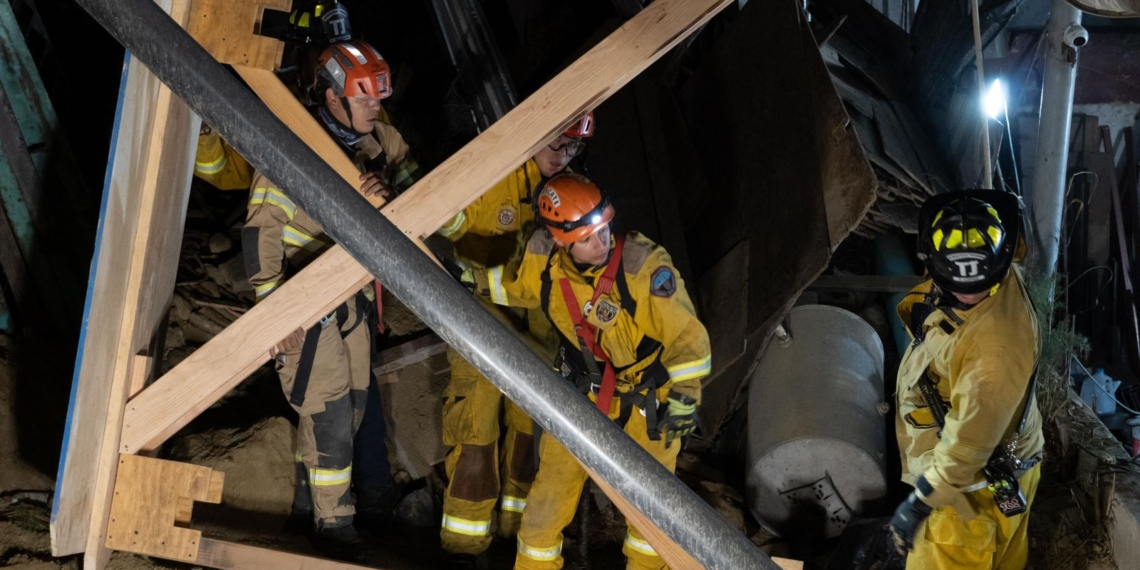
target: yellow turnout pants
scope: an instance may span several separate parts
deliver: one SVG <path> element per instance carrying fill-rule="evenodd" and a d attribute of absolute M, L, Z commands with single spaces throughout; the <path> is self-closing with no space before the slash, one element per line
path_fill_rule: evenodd
<path fill-rule="evenodd" d="M 548 434 L 543 434 L 540 444 L 540 466 L 518 534 L 518 550 L 515 566 L 516 570 L 550 570 L 562 568 L 562 530 L 572 521 L 587 475 L 581 465 L 564 447 Z M 658 442 L 649 440 L 646 428 L 646 418 L 636 408 L 631 412 L 624 431 L 673 473 L 681 444 L 680 439 L 666 447 L 664 435 Z M 661 570 L 667 567 L 652 547 L 633 526 L 628 526 L 623 551 L 627 558 L 627 569 Z M 608 416 L 613 420 L 619 417 L 620 399 L 616 393 Z"/>
<path fill-rule="evenodd" d="M 1002 515 L 994 502 L 992 493 L 987 487 L 965 495 L 978 516 L 967 523 L 950 507 L 935 509 L 917 534 L 914 550 L 907 559 L 907 570 L 1021 570 L 1026 567 L 1028 555 L 1028 520 L 1039 481 L 1041 466 L 1037 465 L 1025 473 L 1019 481 L 1029 506 L 1024 514 L 1008 518 Z"/>
<path fill-rule="evenodd" d="M 533 438 L 534 422 L 455 351 L 449 348 L 448 355 L 451 368 L 451 379 L 447 388 L 443 412 L 443 444 L 453 447 L 446 458 L 445 467 L 449 482 L 444 497 L 441 543 L 445 551 L 453 553 L 478 554 L 486 550 L 491 540 L 492 515 L 496 502 L 501 499 L 498 534 L 511 539 L 517 531 L 536 470 Z M 500 449 L 500 413 L 505 416 L 506 432 Z"/>
<path fill-rule="evenodd" d="M 355 513 L 350 487 L 352 475 L 353 439 L 363 417 L 370 378 L 369 321 L 358 320 L 357 307 L 353 298 L 347 302 L 347 317 L 343 319 L 329 319 L 326 324 L 316 323 L 320 331 L 310 373 L 303 393 L 294 394 L 302 349 L 278 355 L 276 367 L 286 399 L 303 399 L 300 405 L 290 402 L 299 415 L 296 456 L 298 463 L 298 485 L 309 485 L 316 521 L 332 522 L 335 517 L 352 517 Z M 307 480 L 301 480 L 301 475 L 307 475 Z"/>

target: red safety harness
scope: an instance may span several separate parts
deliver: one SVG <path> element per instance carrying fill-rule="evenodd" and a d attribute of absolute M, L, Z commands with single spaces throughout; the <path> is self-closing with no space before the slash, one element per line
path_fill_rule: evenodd
<path fill-rule="evenodd" d="M 574 326 L 575 334 L 584 347 L 583 353 L 587 349 L 604 367 L 601 385 L 597 395 L 597 406 L 605 414 L 609 414 L 616 383 L 616 377 L 614 367 L 597 340 L 598 334 L 597 329 L 584 318 L 570 282 L 567 278 L 560 278 L 560 284 L 564 301 Z M 615 240 L 615 248 L 603 273 L 598 280 L 589 306 L 595 308 L 600 297 L 607 294 L 611 291 L 620 268 L 625 236 L 620 234 Z M 587 365 L 590 365 L 592 359 L 586 357 Z"/>

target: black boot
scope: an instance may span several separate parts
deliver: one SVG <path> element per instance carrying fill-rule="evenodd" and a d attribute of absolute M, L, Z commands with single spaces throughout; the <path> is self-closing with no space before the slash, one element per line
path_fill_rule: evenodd
<path fill-rule="evenodd" d="M 339 520 L 327 521 L 319 521 L 311 537 L 311 542 L 324 556 L 342 561 L 367 564 L 368 561 L 364 545 L 350 517 L 339 517 Z"/>

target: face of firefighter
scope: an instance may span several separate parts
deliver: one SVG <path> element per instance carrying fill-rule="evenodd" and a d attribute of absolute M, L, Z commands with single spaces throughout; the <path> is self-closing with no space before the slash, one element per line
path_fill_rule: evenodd
<path fill-rule="evenodd" d="M 584 143 L 576 138 L 560 135 L 540 148 L 534 158 L 543 177 L 550 177 L 562 171 L 574 156 L 581 152 L 584 147 Z"/>
<path fill-rule="evenodd" d="M 989 290 L 978 293 L 970 294 L 953 293 L 954 297 L 960 302 L 967 305 L 974 305 L 985 299 L 991 294 Z"/>
<path fill-rule="evenodd" d="M 610 239 L 611 233 L 610 226 L 607 224 L 590 236 L 566 247 L 575 263 L 584 265 L 597 266 L 605 263 L 610 251 Z"/>
<path fill-rule="evenodd" d="M 352 128 L 355 132 L 363 134 L 372 133 L 375 124 L 379 119 L 379 114 L 381 106 L 380 99 L 365 97 L 347 97 L 348 103 L 351 110 L 351 120 L 340 99 L 330 87 L 326 91 L 326 106 L 329 112 L 343 125 Z"/>

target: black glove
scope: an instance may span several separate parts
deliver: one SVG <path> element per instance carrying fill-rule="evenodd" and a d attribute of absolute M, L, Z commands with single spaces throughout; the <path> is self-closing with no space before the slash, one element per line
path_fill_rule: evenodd
<path fill-rule="evenodd" d="M 921 523 L 929 517 L 933 509 L 920 498 L 920 493 L 927 496 L 934 491 L 924 477 L 920 477 L 916 482 L 916 489 L 897 508 L 889 524 L 891 536 L 900 555 L 904 555 L 913 549 L 915 536 Z"/>
<path fill-rule="evenodd" d="M 696 429 L 697 413 L 697 405 L 695 399 L 686 395 L 678 394 L 670 394 L 668 398 L 668 406 L 663 423 L 663 430 L 666 434 L 666 446 L 670 445 L 674 439 L 679 439 L 692 433 Z"/>

